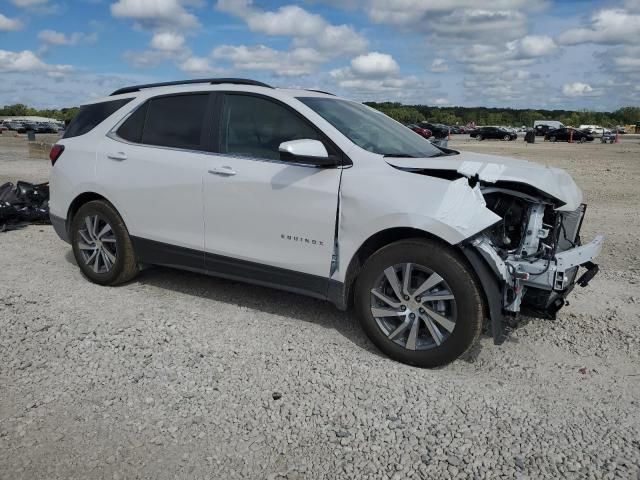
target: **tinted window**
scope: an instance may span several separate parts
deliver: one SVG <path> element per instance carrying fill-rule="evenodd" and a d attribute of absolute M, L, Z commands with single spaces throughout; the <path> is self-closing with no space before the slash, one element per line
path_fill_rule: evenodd
<path fill-rule="evenodd" d="M 82 106 L 80 110 L 67 127 L 63 138 L 67 138 L 79 136 L 89 132 L 108 117 L 133 99 L 131 98 L 104 102 Z"/>
<path fill-rule="evenodd" d="M 310 124 L 290 110 L 270 100 L 254 96 L 240 95 L 226 95 L 221 126 L 221 152 L 259 158 L 280 159 L 279 146 L 282 142 L 299 139 L 310 139 L 321 140 L 319 134 Z"/>
<path fill-rule="evenodd" d="M 146 144 L 179 148 L 188 148 L 197 149 L 201 148 L 205 116 L 208 100 L 208 94 L 190 94 L 155 98 L 150 101 L 142 136 L 142 143 Z"/>
<path fill-rule="evenodd" d="M 379 154 L 393 156 L 429 157 L 442 154 L 441 150 L 419 135 L 412 132 L 382 113 L 359 103 L 338 99 L 318 97 L 304 97 L 298 99 L 325 119 L 351 141 L 365 150 Z"/>
<path fill-rule="evenodd" d="M 142 134 L 146 116 L 148 105 L 148 101 L 130 115 L 128 119 L 121 125 L 117 131 L 118 136 L 128 141 L 136 143 L 140 143 L 142 138 Z"/>

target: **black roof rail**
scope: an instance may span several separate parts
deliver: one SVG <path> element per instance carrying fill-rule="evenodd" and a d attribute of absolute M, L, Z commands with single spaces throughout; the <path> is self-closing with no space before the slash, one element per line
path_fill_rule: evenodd
<path fill-rule="evenodd" d="M 261 82 L 248 79 L 234 78 L 210 78 L 206 79 L 195 79 L 145 84 L 137 85 L 121 88 L 110 94 L 110 96 L 135 92 L 140 91 L 141 89 L 157 87 L 194 84 L 202 83 L 211 84 L 221 84 L 228 83 L 233 84 L 259 86 L 269 88 L 274 88 L 269 85 Z"/>
<path fill-rule="evenodd" d="M 319 93 L 325 94 L 333 96 L 335 96 L 335 94 L 328 92 L 320 90 L 314 89 L 306 89 L 307 91 Z"/>

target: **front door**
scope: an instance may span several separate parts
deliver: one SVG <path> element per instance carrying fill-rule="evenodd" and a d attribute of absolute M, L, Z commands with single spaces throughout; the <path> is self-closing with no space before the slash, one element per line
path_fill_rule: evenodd
<path fill-rule="evenodd" d="M 211 155 L 204 182 L 204 211 L 206 260 L 209 268 L 232 276 L 235 268 L 241 276 L 250 276 L 259 283 L 275 283 L 293 290 L 319 293 L 324 287 L 329 276 L 332 258 L 341 168 L 319 168 L 292 164 L 281 160 L 278 148 L 281 142 L 298 139 L 314 139 L 323 141 L 323 136 L 305 119 L 289 107 L 269 98 L 255 95 L 230 93 L 225 95 L 220 107 L 218 154 Z M 336 150 L 325 138 L 324 143 L 330 153 Z"/>

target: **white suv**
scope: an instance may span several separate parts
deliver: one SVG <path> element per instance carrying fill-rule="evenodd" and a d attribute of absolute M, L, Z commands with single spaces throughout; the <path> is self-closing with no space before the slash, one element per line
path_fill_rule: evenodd
<path fill-rule="evenodd" d="M 83 107 L 52 151 L 50 218 L 59 236 L 71 244 L 80 269 L 89 280 L 107 286 L 132 280 L 142 265 L 164 265 L 274 287 L 329 300 L 343 310 L 353 305 L 365 332 L 380 349 L 398 361 L 420 366 L 436 366 L 455 360 L 477 340 L 486 318 L 496 343 L 501 343 L 522 312 L 537 317 L 553 317 L 576 282 L 584 286 L 598 270 L 591 260 L 602 250 L 602 236 L 582 245 L 578 236 L 585 209 L 580 191 L 565 171 L 522 161 L 437 147 L 394 120 L 361 104 L 318 91 L 277 89 L 255 81 L 236 79 L 209 79 L 127 87 Z M 577 280 L 579 266 L 587 269 Z"/>

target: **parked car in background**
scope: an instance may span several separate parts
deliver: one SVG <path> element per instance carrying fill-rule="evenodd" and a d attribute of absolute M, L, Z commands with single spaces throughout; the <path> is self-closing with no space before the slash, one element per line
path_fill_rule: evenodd
<path fill-rule="evenodd" d="M 5 122 L 5 124 L 8 128 L 9 130 L 14 131 L 18 133 L 26 133 L 27 129 L 25 125 L 23 123 L 14 121 L 7 122 Z"/>
<path fill-rule="evenodd" d="M 57 133 L 57 127 L 55 127 L 52 123 L 46 122 L 38 122 L 36 125 L 36 133 Z"/>
<path fill-rule="evenodd" d="M 415 124 L 410 124 L 406 126 L 409 128 L 413 131 L 426 139 L 432 138 L 433 134 L 430 129 L 428 129 Z"/>
<path fill-rule="evenodd" d="M 612 130 L 606 128 L 599 125 L 581 125 L 580 124 L 579 129 L 580 130 L 594 136 L 600 136 L 606 133 L 610 133 L 611 131 Z"/>
<path fill-rule="evenodd" d="M 534 123 L 533 128 L 536 129 L 539 125 L 543 125 L 548 127 L 550 129 L 555 129 L 564 128 L 565 126 L 562 122 L 554 120 L 535 120 Z"/>
<path fill-rule="evenodd" d="M 486 126 L 484 127 L 480 127 L 470 133 L 470 136 L 480 141 L 487 139 L 499 139 L 503 140 L 508 141 L 516 140 L 518 136 L 517 133 L 511 132 L 501 127 Z"/>
<path fill-rule="evenodd" d="M 569 127 L 566 127 L 558 129 L 550 130 L 545 136 L 545 140 L 553 142 L 560 141 L 564 141 L 566 142 L 570 140 L 576 142 L 583 143 L 587 141 L 593 141 L 594 139 L 593 135 L 592 135 L 587 132 Z"/>
<path fill-rule="evenodd" d="M 449 134 L 449 127 L 445 125 L 441 124 L 425 122 L 421 122 L 417 124 L 423 128 L 429 129 L 432 133 L 435 138 L 439 139 L 446 138 Z"/>
<path fill-rule="evenodd" d="M 557 127 L 552 127 L 548 125 L 544 124 L 539 124 L 534 126 L 534 129 L 536 136 L 542 136 L 546 135 L 549 131 L 554 129 Z"/>

